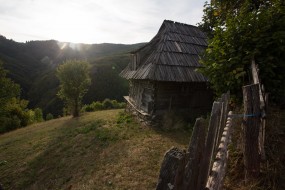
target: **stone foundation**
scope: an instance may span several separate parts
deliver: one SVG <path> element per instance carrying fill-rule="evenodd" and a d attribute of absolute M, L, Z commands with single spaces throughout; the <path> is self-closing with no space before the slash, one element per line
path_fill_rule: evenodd
<path fill-rule="evenodd" d="M 144 126 L 157 126 L 158 124 L 158 120 L 157 122 L 156 117 L 148 114 L 145 114 L 141 113 L 136 109 L 131 104 L 127 102 L 127 104 L 125 110 L 127 112 L 133 115 L 137 121 L 138 121 Z"/>

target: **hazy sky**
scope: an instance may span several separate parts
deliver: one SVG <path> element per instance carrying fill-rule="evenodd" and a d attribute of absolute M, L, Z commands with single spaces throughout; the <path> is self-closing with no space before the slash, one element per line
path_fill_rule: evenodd
<path fill-rule="evenodd" d="M 195 25 L 200 22 L 203 14 L 203 7 L 205 0 L 0 0 L 0 34 L 5 36 L 6 38 L 21 42 L 32 40 L 44 40 L 53 39 L 66 42 L 99 43 L 107 42 L 114 43 L 134 43 L 150 41 L 152 37 L 156 34 L 164 19 Z"/>

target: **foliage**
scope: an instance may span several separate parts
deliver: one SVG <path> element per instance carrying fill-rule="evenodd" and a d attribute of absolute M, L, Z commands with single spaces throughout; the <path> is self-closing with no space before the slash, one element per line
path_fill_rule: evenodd
<path fill-rule="evenodd" d="M 106 98 L 115 99 L 119 101 L 123 100 L 123 96 L 127 94 L 128 90 L 128 81 L 118 76 L 121 71 L 129 62 L 129 52 L 142 46 L 144 44 L 133 44 L 129 45 L 119 44 L 78 44 L 58 42 L 54 40 L 42 41 L 31 41 L 24 43 L 20 43 L 7 39 L 0 35 L 0 58 L 5 62 L 4 66 L 9 72 L 9 77 L 21 86 L 21 98 L 29 100 L 29 108 L 34 108 L 38 107 L 42 109 L 44 114 L 51 113 L 55 116 L 62 115 L 63 101 L 56 96 L 58 89 L 59 83 L 55 75 L 57 66 L 59 64 L 65 60 L 73 59 L 84 60 L 88 60 L 92 66 L 91 72 L 92 72 L 91 78 L 92 82 L 90 89 L 84 97 L 83 103 L 88 104 L 94 101 L 102 101 Z"/>
<path fill-rule="evenodd" d="M 72 60 L 68 60 L 58 67 L 57 72 L 57 76 L 60 81 L 60 89 L 58 93 L 58 96 L 66 102 L 68 106 L 72 111 L 72 113 L 74 117 L 78 117 L 79 115 L 80 105 L 83 97 L 86 93 L 91 82 L 91 80 L 89 74 L 89 70 L 90 66 L 88 62 L 84 61 Z"/>
<path fill-rule="evenodd" d="M 19 99 L 20 93 L 20 89 L 19 85 L 15 83 L 10 79 L 6 77 L 7 73 L 7 71 L 3 69 L 1 60 L 0 62 L 0 133 L 1 133 L 15 129 L 24 126 L 28 125 L 31 121 L 29 112 L 27 112 L 26 108 L 28 104 L 28 101 Z"/>
<path fill-rule="evenodd" d="M 53 115 L 50 113 L 49 112 L 46 116 L 46 121 L 54 119 Z"/>
<path fill-rule="evenodd" d="M 1 83 L 0 90 L 0 106 L 2 106 L 10 99 L 14 97 L 19 97 L 20 95 L 20 86 L 12 81 L 11 79 L 6 76 L 7 75 L 7 71 L 3 68 L 3 64 L 1 60 L 0 61 L 0 85 Z"/>
<path fill-rule="evenodd" d="M 123 102 L 119 102 L 116 100 L 105 99 L 103 102 L 97 101 L 95 101 L 88 105 L 84 105 L 82 109 L 82 111 L 91 112 L 100 110 L 113 109 L 120 109 L 125 107 L 125 103 Z"/>
<path fill-rule="evenodd" d="M 6 132 L 12 130 L 22 127 L 27 126 L 30 122 L 32 119 L 29 114 L 28 110 L 26 110 L 28 103 L 28 101 L 19 99 L 14 97 L 15 98 L 10 99 L 5 106 L 2 111 L 4 113 L 1 117 L 1 128 L 0 133 L 2 132 Z"/>
<path fill-rule="evenodd" d="M 117 124 L 128 124 L 134 122 L 133 117 L 132 115 L 128 114 L 125 112 L 120 112 L 118 117 L 117 120 Z"/>
<path fill-rule="evenodd" d="M 44 121 L 43 116 L 43 114 L 42 109 L 38 108 L 34 109 L 34 111 L 35 115 L 34 113 L 35 120 L 34 118 L 35 122 L 40 122 Z"/>
<path fill-rule="evenodd" d="M 239 97 L 241 96 L 241 86 L 250 83 L 251 77 L 250 64 L 253 57 L 257 63 L 259 65 L 261 81 L 265 86 L 266 91 L 271 92 L 271 96 L 276 102 L 280 101 L 285 94 L 285 88 L 280 87 L 285 81 L 285 56 L 284 52 L 285 48 L 285 9 L 282 0 L 269 1 L 265 0 L 259 1 L 241 0 L 239 1 L 214 1 L 205 4 L 203 20 L 200 26 L 207 33 L 209 40 L 209 45 L 203 58 L 202 63 L 205 67 L 201 70 L 209 79 L 218 95 L 228 90 Z"/>

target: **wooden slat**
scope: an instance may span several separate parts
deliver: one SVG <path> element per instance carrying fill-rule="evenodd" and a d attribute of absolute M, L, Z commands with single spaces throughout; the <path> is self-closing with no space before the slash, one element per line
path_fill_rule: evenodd
<path fill-rule="evenodd" d="M 224 128 L 223 135 L 219 142 L 220 142 L 218 152 L 216 156 L 215 161 L 214 163 L 207 182 L 206 189 L 211 190 L 222 190 L 224 176 L 225 176 L 226 169 L 228 156 L 228 145 L 230 141 L 231 130 L 232 126 L 232 118 L 230 117 L 228 117 L 226 127 Z M 231 110 L 228 115 L 232 115 L 232 114 Z"/>
<path fill-rule="evenodd" d="M 179 189 L 197 189 L 198 183 L 199 171 L 200 173 L 199 169 L 201 166 L 201 162 L 203 155 L 205 147 L 206 132 L 207 126 L 205 120 L 201 118 L 197 118 L 194 127 L 190 143 L 188 149 L 189 155 L 187 155 L 186 160 L 187 163 L 185 169 L 184 176 L 184 180 L 183 187 Z"/>
<path fill-rule="evenodd" d="M 211 162 L 215 145 L 215 141 L 217 133 L 217 129 L 219 125 L 220 118 L 221 106 L 222 106 L 220 102 L 214 102 L 213 105 L 211 114 L 210 119 L 208 132 L 205 151 L 202 161 L 202 164 L 200 168 L 200 175 L 198 181 L 198 185 L 199 185 L 197 189 L 201 189 L 201 188 L 206 186 L 207 179 L 210 171 L 211 166 Z"/>

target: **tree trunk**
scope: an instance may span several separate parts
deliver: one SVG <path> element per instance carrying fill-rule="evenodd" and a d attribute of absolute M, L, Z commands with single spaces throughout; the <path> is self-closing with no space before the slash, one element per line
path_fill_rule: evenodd
<path fill-rule="evenodd" d="M 79 102 L 77 98 L 76 98 L 74 102 L 74 108 L 73 113 L 73 117 L 79 117 Z"/>

